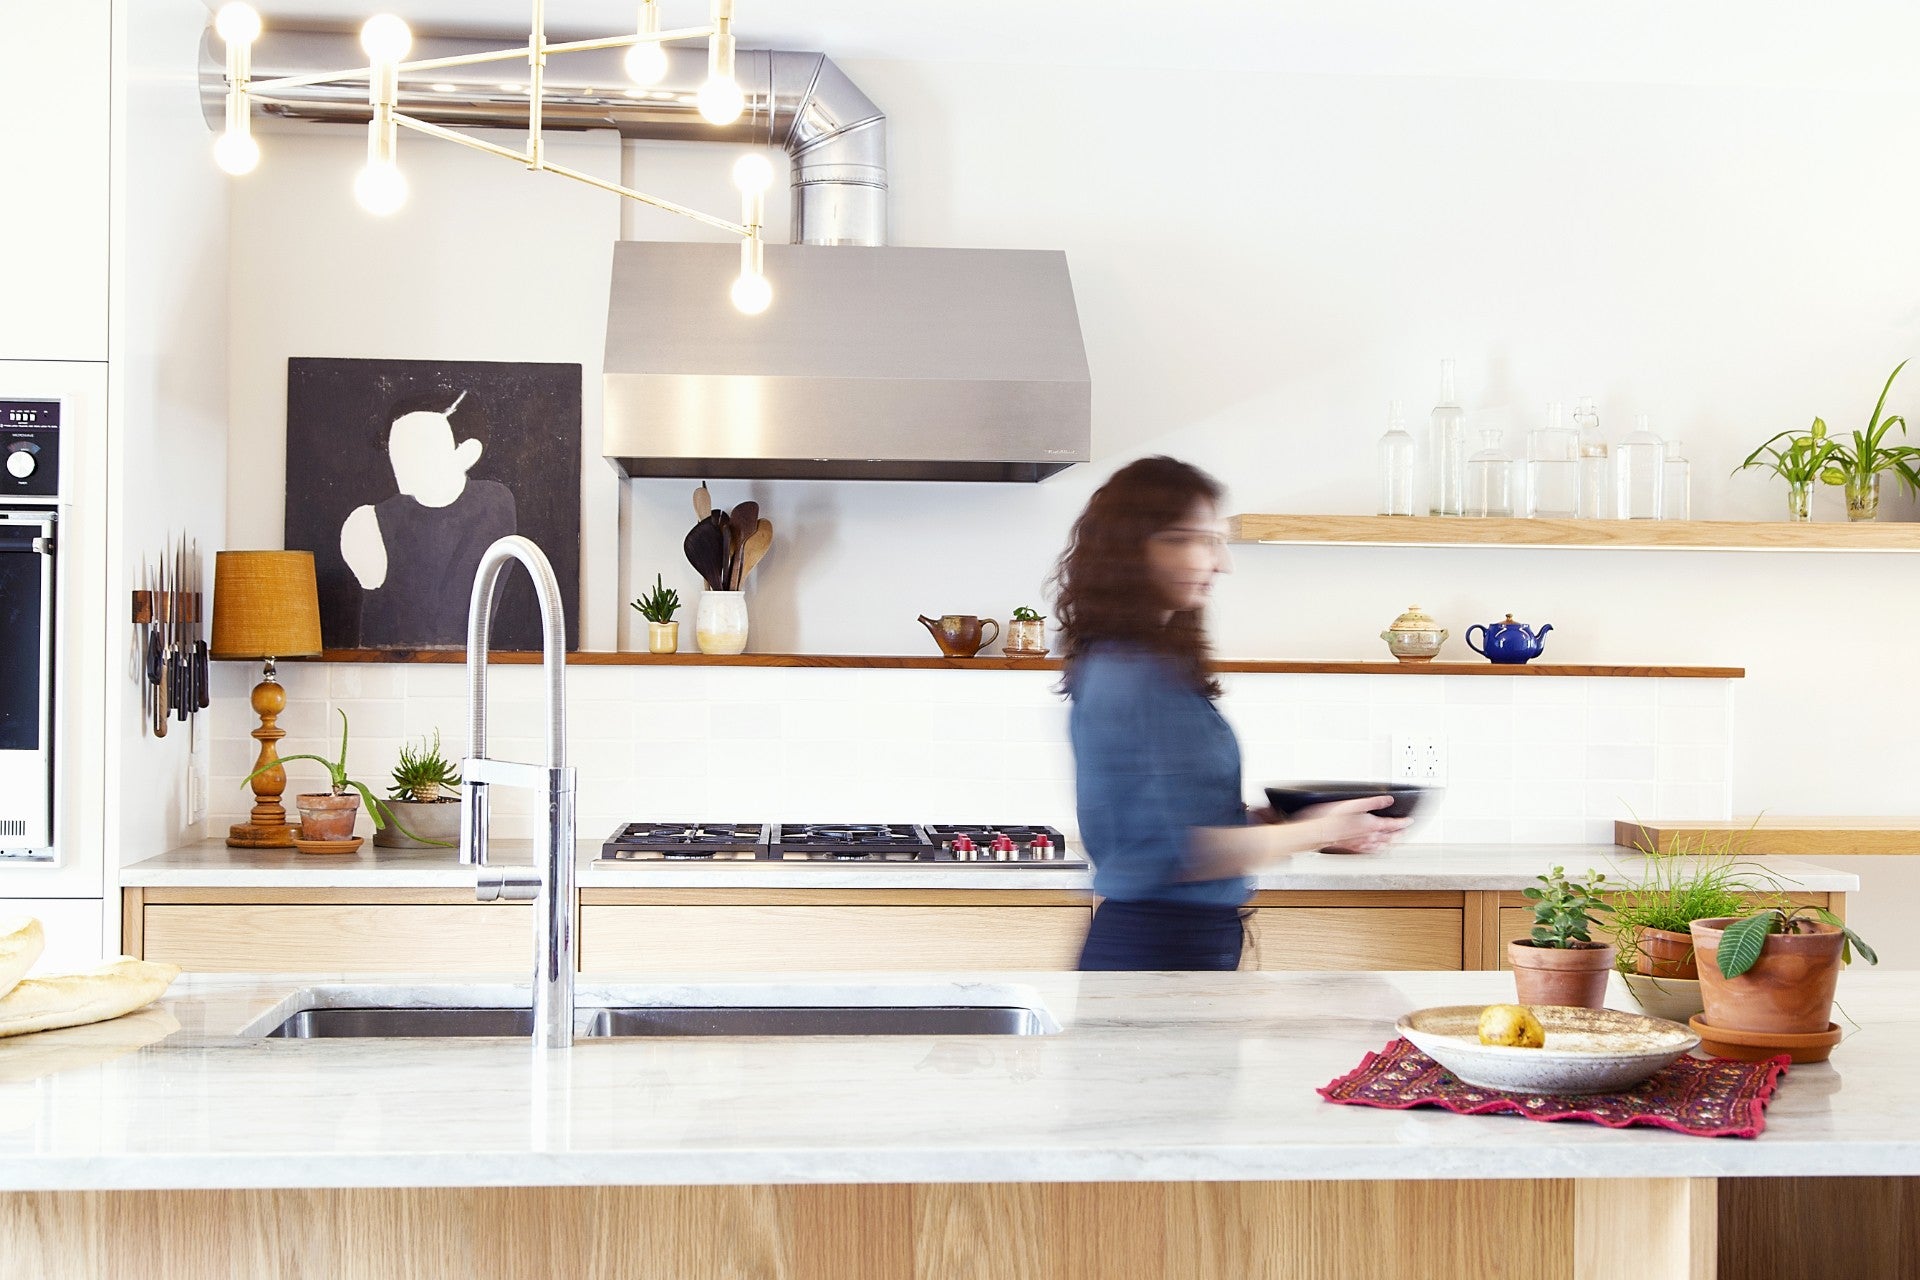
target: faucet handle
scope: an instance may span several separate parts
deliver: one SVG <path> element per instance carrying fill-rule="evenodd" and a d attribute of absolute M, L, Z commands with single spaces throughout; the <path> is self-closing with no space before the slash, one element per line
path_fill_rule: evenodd
<path fill-rule="evenodd" d="M 476 902 L 532 902 L 537 898 L 542 882 L 539 870 L 531 867 L 507 867 L 503 868 L 483 868 L 476 879 Z"/>
<path fill-rule="evenodd" d="M 463 800 L 458 853 L 461 864 L 483 867 L 487 865 L 490 827 L 488 784 L 472 779 L 467 768 L 463 768 L 462 777 Z M 473 762 L 469 760 L 462 763 L 469 768 Z"/>

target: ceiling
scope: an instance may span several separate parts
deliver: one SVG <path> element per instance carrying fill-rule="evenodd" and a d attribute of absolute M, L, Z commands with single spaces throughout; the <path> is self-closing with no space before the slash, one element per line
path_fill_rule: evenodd
<path fill-rule="evenodd" d="M 1290 0 L 977 0 L 969 4 L 903 0 L 735 0 L 735 22 L 743 46 L 825 50 L 840 60 L 887 59 L 1218 71 L 1406 75 L 1920 90 L 1920 6 L 1904 0 L 1614 0 Z M 379 7 L 440 33 L 524 30 L 530 8 L 524 0 L 253 0 L 270 23 L 352 26 Z M 630 28 L 636 11 L 634 0 L 548 0 L 548 25 L 555 36 L 580 36 Z M 707 10 L 703 0 L 663 0 L 663 24 L 698 24 Z"/>

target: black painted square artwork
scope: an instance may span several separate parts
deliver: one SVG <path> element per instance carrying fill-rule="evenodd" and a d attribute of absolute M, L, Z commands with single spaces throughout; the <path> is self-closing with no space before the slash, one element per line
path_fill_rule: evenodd
<path fill-rule="evenodd" d="M 580 565 L 580 460 L 583 370 L 579 364 L 365 359 L 295 358 L 288 361 L 285 546 L 315 553 L 324 645 L 330 648 L 464 649 L 472 580 L 484 550 L 500 537 L 516 533 L 532 540 L 551 560 L 562 594 L 569 649 L 577 648 Z M 491 647 L 503 650 L 540 649 L 539 610 L 527 575 L 509 567 L 495 613 Z"/>

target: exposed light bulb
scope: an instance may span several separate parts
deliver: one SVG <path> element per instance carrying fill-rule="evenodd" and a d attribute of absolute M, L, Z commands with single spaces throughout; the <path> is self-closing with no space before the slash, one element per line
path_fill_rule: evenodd
<path fill-rule="evenodd" d="M 727 125 L 740 117 L 744 108 L 744 96 L 738 85 L 730 78 L 713 77 L 708 79 L 698 92 L 697 104 L 700 115 L 712 125 Z"/>
<path fill-rule="evenodd" d="M 737 277 L 730 291 L 731 300 L 738 310 L 749 315 L 756 315 L 765 311 L 772 300 L 772 290 L 765 276 L 757 273 L 744 273 Z"/>
<path fill-rule="evenodd" d="M 395 164 L 378 164 L 370 163 L 359 172 L 354 183 L 354 192 L 357 200 L 367 212 L 380 216 L 387 216 L 398 210 L 405 202 L 408 192 L 406 179 Z"/>
<path fill-rule="evenodd" d="M 257 12 L 250 5 L 236 2 L 221 6 L 215 18 L 215 30 L 226 44 L 248 45 L 258 38 L 262 29 L 262 22 Z"/>
<path fill-rule="evenodd" d="M 238 176 L 249 173 L 255 169 L 260 159 L 260 148 L 249 132 L 240 131 L 224 131 L 215 142 L 213 152 L 217 165 L 228 174 Z"/>
<path fill-rule="evenodd" d="M 627 75 L 636 85 L 644 87 L 659 83 L 666 75 L 668 68 L 668 55 L 663 46 L 656 40 L 630 46 L 625 56 L 624 67 Z"/>
<path fill-rule="evenodd" d="M 368 19 L 361 29 L 360 38 L 363 49 L 374 62 L 400 62 L 411 48 L 412 38 L 410 30 L 404 21 L 392 14 L 381 14 Z"/>
<path fill-rule="evenodd" d="M 766 191 L 772 183 L 773 177 L 772 167 L 763 155 L 757 152 L 750 152 L 741 156 L 733 167 L 732 174 L 735 185 L 744 193 L 757 193 Z"/>

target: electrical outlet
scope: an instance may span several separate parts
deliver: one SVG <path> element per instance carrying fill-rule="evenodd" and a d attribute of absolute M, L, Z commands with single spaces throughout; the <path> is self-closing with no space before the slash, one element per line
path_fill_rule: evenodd
<path fill-rule="evenodd" d="M 1433 785 L 1445 784 L 1447 775 L 1447 756 L 1445 739 L 1436 733 L 1409 733 L 1392 735 L 1392 757 L 1391 780 Z"/>

